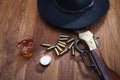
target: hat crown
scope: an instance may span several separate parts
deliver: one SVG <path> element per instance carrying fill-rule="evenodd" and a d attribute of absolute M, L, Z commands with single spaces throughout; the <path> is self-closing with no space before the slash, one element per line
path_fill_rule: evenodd
<path fill-rule="evenodd" d="M 70 11 L 74 11 L 72 12 L 76 11 L 80 11 L 83 10 L 88 7 L 89 7 L 89 4 L 90 6 L 93 0 L 56 0 L 56 3 L 59 8 L 63 10 L 65 10 L 69 12 Z"/>

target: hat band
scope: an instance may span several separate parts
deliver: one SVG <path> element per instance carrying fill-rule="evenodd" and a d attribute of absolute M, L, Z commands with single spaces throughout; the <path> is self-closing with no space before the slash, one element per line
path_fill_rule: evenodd
<path fill-rule="evenodd" d="M 82 9 L 73 11 L 67 10 L 61 7 L 56 1 L 56 0 L 55 1 L 55 3 L 58 8 L 62 11 L 69 13 L 73 13 L 82 12 L 91 7 L 94 5 L 94 0 L 92 0 L 90 4 L 84 8 Z"/>

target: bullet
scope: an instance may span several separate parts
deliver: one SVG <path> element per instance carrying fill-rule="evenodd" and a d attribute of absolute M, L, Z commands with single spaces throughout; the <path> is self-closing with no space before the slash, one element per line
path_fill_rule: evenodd
<path fill-rule="evenodd" d="M 65 48 L 65 45 L 64 45 L 60 43 L 58 43 L 59 46 L 63 48 Z"/>
<path fill-rule="evenodd" d="M 75 42 L 73 42 L 69 45 L 68 49 L 71 49 Z"/>
<path fill-rule="evenodd" d="M 45 50 L 47 50 L 47 51 L 52 49 L 56 47 L 55 46 L 51 46 Z"/>
<path fill-rule="evenodd" d="M 71 51 L 73 56 L 75 56 L 75 48 L 76 47 L 72 46 L 72 50 Z"/>
<path fill-rule="evenodd" d="M 48 44 L 41 44 L 41 46 L 46 47 L 50 47 L 52 45 Z"/>
<path fill-rule="evenodd" d="M 66 48 L 59 54 L 62 55 L 68 51 L 68 48 Z"/>
<path fill-rule="evenodd" d="M 58 40 L 63 41 L 67 41 L 69 39 L 67 38 L 61 38 Z"/>
<path fill-rule="evenodd" d="M 70 36 L 66 35 L 60 35 L 60 37 L 64 38 L 68 38 Z"/>
<path fill-rule="evenodd" d="M 66 43 L 61 41 L 58 41 L 58 43 L 60 43 L 64 45 L 66 45 Z"/>
<path fill-rule="evenodd" d="M 57 44 L 56 47 L 59 51 L 63 51 L 62 50 Z"/>
<path fill-rule="evenodd" d="M 69 43 L 75 40 L 75 38 L 72 38 L 68 40 L 67 43 Z"/>
<path fill-rule="evenodd" d="M 55 52 L 58 56 L 60 55 L 57 49 L 58 48 L 54 48 Z"/>

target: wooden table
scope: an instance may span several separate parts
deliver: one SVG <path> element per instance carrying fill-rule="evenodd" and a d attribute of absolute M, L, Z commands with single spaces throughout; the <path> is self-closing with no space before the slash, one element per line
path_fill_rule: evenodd
<path fill-rule="evenodd" d="M 54 51 L 45 52 L 45 48 L 41 47 L 40 44 L 45 43 L 55 44 L 56 40 L 58 39 L 60 34 L 68 34 L 72 36 L 74 36 L 73 34 L 68 31 L 64 31 L 60 29 L 54 28 L 50 25 L 43 21 L 41 17 L 38 13 L 37 6 L 36 4 L 37 0 L 0 0 L 0 52 L 0 80 L 88 80 L 92 77 L 92 80 L 98 80 L 98 77 L 95 72 L 91 70 L 87 70 L 82 61 L 78 61 L 78 62 L 75 60 L 70 56 L 70 52 L 67 53 L 61 57 L 57 57 L 54 53 Z M 90 26 L 90 30 L 96 35 L 100 35 L 99 44 L 99 48 L 101 52 L 101 54 L 104 60 L 109 67 L 111 69 L 115 72 L 110 74 L 114 74 L 114 79 L 112 80 L 120 80 L 116 74 L 120 75 L 120 60 L 119 62 L 120 56 L 120 12 L 120 0 L 110 0 L 110 8 L 107 14 L 101 19 L 97 22 Z M 31 36 L 35 42 L 35 50 L 32 57 L 30 59 L 26 59 L 20 55 L 20 51 L 19 50 L 16 46 L 16 44 L 19 40 L 24 38 L 28 36 Z M 52 56 L 52 60 L 51 64 L 47 67 L 44 67 L 39 64 L 39 60 L 41 56 L 46 53 L 51 55 Z"/>

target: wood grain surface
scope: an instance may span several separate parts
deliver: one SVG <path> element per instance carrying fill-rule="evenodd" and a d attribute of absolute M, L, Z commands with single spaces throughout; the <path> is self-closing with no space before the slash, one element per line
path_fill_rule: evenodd
<path fill-rule="evenodd" d="M 49 43 L 54 45 L 60 34 L 68 34 L 72 36 L 76 36 L 70 31 L 67 31 L 60 29 L 55 28 L 44 21 L 38 13 L 37 6 L 37 0 L 0 0 L 0 80 L 100 80 L 97 74 L 92 70 L 87 69 L 83 63 L 80 57 L 73 58 L 70 54 L 70 52 L 69 52 L 61 57 L 57 57 L 53 51 L 46 52 L 45 48 L 41 47 L 40 44 L 45 43 Z M 109 0 L 110 2 L 110 8 L 107 14 L 101 19 L 97 22 L 91 25 L 89 29 L 96 35 L 100 35 L 99 44 L 99 48 L 101 52 L 101 54 L 105 62 L 109 68 L 113 70 L 113 71 L 109 70 L 109 72 L 114 80 L 120 80 L 118 76 L 119 75 L 120 75 L 120 27 L 120 0 Z M 20 53 L 19 49 L 16 47 L 16 43 L 20 40 L 28 36 L 32 37 L 35 43 L 35 50 L 32 57 L 29 59 L 27 59 L 21 56 Z M 42 55 L 45 55 L 43 54 L 48 54 L 52 56 L 52 61 L 50 65 L 46 67 L 44 67 L 39 64 L 39 60 Z"/>

